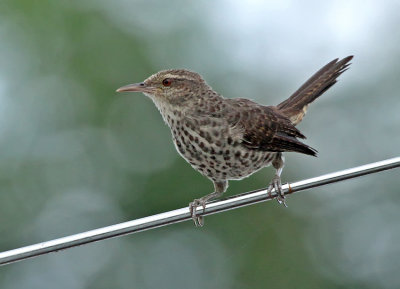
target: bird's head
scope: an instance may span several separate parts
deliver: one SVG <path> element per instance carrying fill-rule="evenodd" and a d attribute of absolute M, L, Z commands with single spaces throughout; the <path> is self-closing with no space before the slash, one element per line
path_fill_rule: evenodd
<path fill-rule="evenodd" d="M 163 70 L 151 76 L 142 82 L 140 83 L 130 84 L 119 88 L 116 92 L 141 92 L 148 96 L 157 104 L 163 104 L 178 105 L 190 100 L 195 100 L 201 96 L 201 92 L 210 89 L 210 88 L 199 74 L 183 69 L 175 69 L 173 70 Z"/>

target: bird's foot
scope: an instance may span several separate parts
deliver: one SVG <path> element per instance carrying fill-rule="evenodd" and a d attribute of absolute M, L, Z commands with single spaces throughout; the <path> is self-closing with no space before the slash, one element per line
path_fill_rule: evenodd
<path fill-rule="evenodd" d="M 204 217 L 202 216 L 198 216 L 196 210 L 197 212 L 197 207 L 202 206 L 203 210 L 204 211 L 206 207 L 206 200 L 202 198 L 198 199 L 195 199 L 193 202 L 189 203 L 189 208 L 191 215 L 192 218 L 196 227 L 202 227 L 204 224 Z"/>
<path fill-rule="evenodd" d="M 286 198 L 282 190 L 282 186 L 281 179 L 279 175 L 275 175 L 270 184 L 268 187 L 267 192 L 270 197 L 272 197 L 272 190 L 274 189 L 276 194 L 277 194 L 276 198 L 278 202 L 278 203 L 283 204 L 286 208 L 287 206 L 285 199 Z"/>
<path fill-rule="evenodd" d="M 200 215 L 199 217 L 197 214 L 197 209 L 200 205 L 203 209 L 203 214 L 206 208 L 206 203 L 212 200 L 221 196 L 226 189 L 227 185 L 227 181 L 218 181 L 220 182 L 215 181 L 214 186 L 216 191 L 212 193 L 202 197 L 203 198 L 195 199 L 193 202 L 189 203 L 189 208 L 191 215 L 192 218 L 196 227 L 202 227 L 204 224 L 204 217 Z"/>

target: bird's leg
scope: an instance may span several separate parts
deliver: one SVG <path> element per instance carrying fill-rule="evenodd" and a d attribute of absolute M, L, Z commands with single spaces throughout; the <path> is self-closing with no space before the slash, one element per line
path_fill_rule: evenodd
<path fill-rule="evenodd" d="M 202 216 L 198 216 L 196 213 L 197 207 L 202 206 L 204 211 L 206 207 L 206 203 L 212 200 L 213 199 L 220 197 L 226 191 L 228 182 L 225 180 L 223 181 L 213 181 L 214 186 L 215 190 L 214 192 L 203 197 L 199 199 L 195 199 L 193 202 L 189 203 L 189 208 L 191 215 L 196 227 L 202 227 L 204 224 L 204 217 Z"/>
<path fill-rule="evenodd" d="M 284 165 L 284 158 L 281 153 L 277 153 L 277 154 L 273 161 L 272 162 L 273 167 L 276 169 L 275 175 L 271 181 L 270 185 L 268 187 L 267 191 L 269 196 L 271 197 L 272 195 L 271 193 L 274 188 L 276 194 L 277 194 L 276 198 L 279 203 L 285 205 L 283 206 L 287 207 L 284 194 L 282 191 L 282 187 L 281 178 L 280 176 L 282 172 Z"/>

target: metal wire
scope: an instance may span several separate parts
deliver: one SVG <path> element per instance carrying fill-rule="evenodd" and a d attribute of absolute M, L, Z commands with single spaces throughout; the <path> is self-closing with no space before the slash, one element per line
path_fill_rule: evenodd
<path fill-rule="evenodd" d="M 94 242 L 120 236 L 139 232 L 184 221 L 191 220 L 189 208 L 183 208 L 159 214 L 130 221 L 85 232 L 12 250 L 7 251 L 0 253 L 0 265 L 4 265 L 25 259 Z M 381 171 L 400 167 L 400 157 L 394 158 L 361 166 L 340 171 L 305 180 L 283 185 L 283 192 L 287 195 L 303 190 L 349 179 Z M 276 195 L 274 191 L 269 197 L 266 189 L 263 189 L 237 195 L 232 197 L 207 204 L 206 209 L 199 208 L 197 211 L 199 215 L 209 215 L 241 207 L 273 199 Z"/>

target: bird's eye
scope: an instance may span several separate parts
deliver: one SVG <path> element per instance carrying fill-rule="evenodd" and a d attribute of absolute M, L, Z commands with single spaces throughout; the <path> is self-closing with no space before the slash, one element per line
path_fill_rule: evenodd
<path fill-rule="evenodd" d="M 166 78 L 166 80 L 165 78 L 162 82 L 163 86 L 170 86 L 172 82 L 171 79 Z"/>

